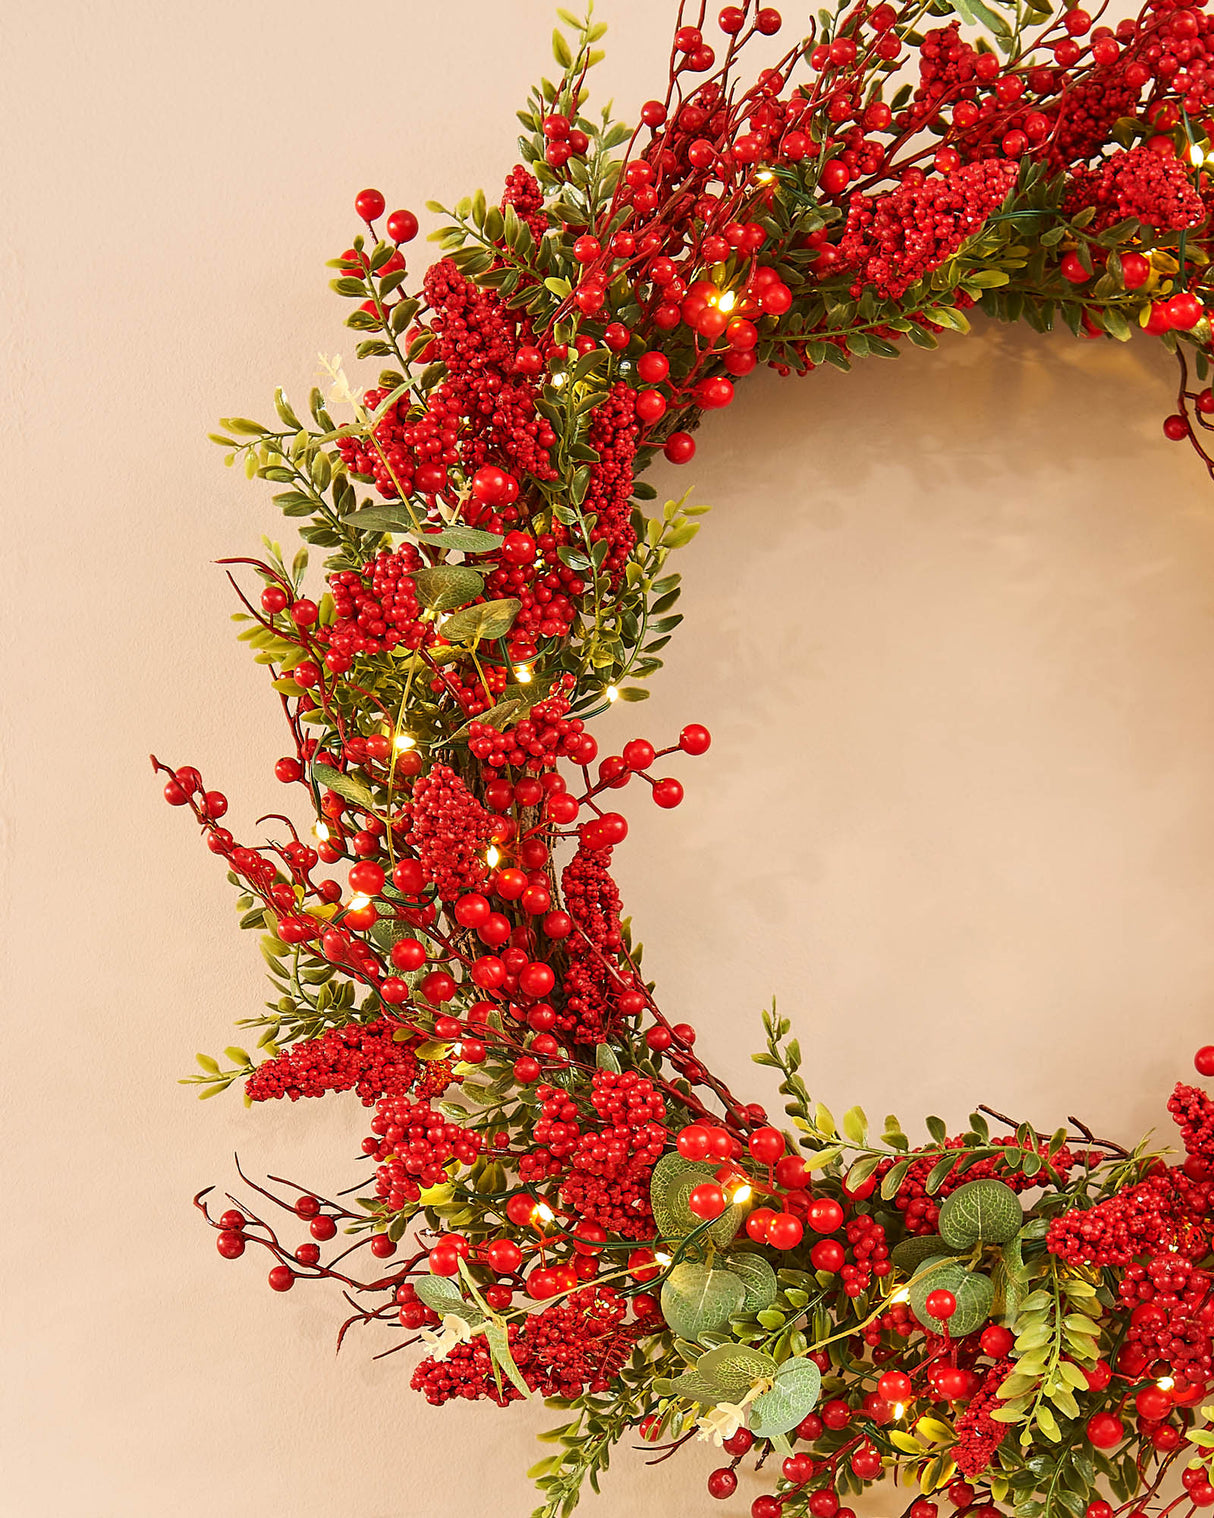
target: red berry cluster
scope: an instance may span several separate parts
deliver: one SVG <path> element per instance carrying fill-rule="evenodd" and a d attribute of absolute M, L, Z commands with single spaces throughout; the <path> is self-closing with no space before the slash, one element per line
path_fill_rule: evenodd
<path fill-rule="evenodd" d="M 1214 1103 L 1201 1089 L 1179 1082 L 1168 1102 L 1168 1111 L 1180 1128 L 1185 1150 L 1187 1154 L 1214 1167 Z"/>
<path fill-rule="evenodd" d="M 614 977 L 606 972 L 607 966 L 616 966 L 623 941 L 620 922 L 621 900 L 618 888 L 610 873 L 611 847 L 596 849 L 580 846 L 562 872 L 561 885 L 566 908 L 578 930 L 567 942 L 568 961 L 563 980 L 564 1006 L 558 1016 L 558 1026 L 579 1042 L 600 1043 L 617 1024 L 621 1012 L 620 991 Z"/>
<path fill-rule="evenodd" d="M 372 1135 L 363 1141 L 363 1152 L 379 1161 L 375 1183 L 376 1193 L 393 1213 L 418 1200 L 420 1192 L 446 1179 L 446 1167 L 453 1159 L 464 1165 L 472 1165 L 481 1150 L 481 1134 L 450 1122 L 423 1101 L 413 1103 L 401 1097 L 380 1100 L 371 1123 Z"/>
<path fill-rule="evenodd" d="M 1088 206 L 1096 207 L 1096 215 L 1091 225 L 1093 231 L 1099 231 L 1130 217 L 1163 231 L 1178 231 L 1195 228 L 1205 223 L 1208 213 L 1183 164 L 1174 156 L 1164 156 L 1143 145 L 1109 156 L 1095 170 L 1079 169 L 1074 172 L 1064 209 L 1071 215 Z"/>
<path fill-rule="evenodd" d="M 527 1386 L 542 1396 L 574 1397 L 585 1391 L 604 1391 L 640 1334 L 640 1325 L 623 1325 L 627 1302 L 608 1287 L 587 1287 L 527 1318 L 522 1326 L 512 1322 L 507 1327 L 509 1348 Z M 505 1377 L 499 1392 L 483 1335 L 454 1347 L 444 1360 L 424 1359 L 414 1371 L 410 1384 L 435 1406 L 456 1398 L 475 1400 L 487 1397 L 503 1406 L 523 1396 Z"/>
<path fill-rule="evenodd" d="M 486 595 L 491 599 L 516 598 L 520 607 L 509 635 L 510 658 L 521 661 L 534 658 L 540 639 L 565 639 L 577 616 L 579 602 L 586 588 L 583 573 L 561 562 L 557 552 L 560 540 L 554 531 L 542 532 L 536 537 L 518 530 L 505 535 L 498 557 L 498 563 L 486 579 Z"/>
<path fill-rule="evenodd" d="M 634 462 L 640 430 L 636 415 L 637 391 L 623 382 L 612 385 L 607 399 L 592 414 L 587 444 L 599 454 L 599 462 L 590 467 L 590 481 L 583 508 L 596 519 L 590 535 L 594 542 L 607 542 L 608 552 L 603 567 L 615 584 L 623 573 L 624 565 L 637 539 L 632 522 L 631 498 L 634 486 Z"/>
<path fill-rule="evenodd" d="M 584 746 L 584 722 L 579 718 L 567 719 L 570 702 L 564 690 L 560 689 L 530 709 L 528 716 L 504 732 L 490 725 L 473 721 L 469 727 L 469 750 L 491 770 L 498 771 L 506 767 L 523 768 L 534 774 L 553 768 L 560 758 L 577 758 Z"/>
<path fill-rule="evenodd" d="M 895 299 L 958 250 L 962 243 L 984 224 L 992 212 L 1004 201 L 1017 179 L 1017 165 L 1008 159 L 989 159 L 961 167 L 938 178 L 907 175 L 901 187 L 881 196 L 852 195 L 839 251 L 843 267 L 856 270 L 855 295 L 871 284 L 882 297 Z"/>
<path fill-rule="evenodd" d="M 1161 1171 L 1087 1209 L 1073 1208 L 1051 1222 L 1047 1234 L 1048 1250 L 1071 1263 L 1107 1266 L 1129 1266 L 1136 1257 L 1154 1252 L 1162 1244 L 1177 1241 L 1182 1224 L 1178 1216 L 1178 1194 L 1171 1173 Z"/>
<path fill-rule="evenodd" d="M 547 217 L 544 206 L 544 194 L 537 180 L 522 165 L 516 165 L 507 177 L 499 207 L 504 213 L 507 207 L 512 207 L 521 220 L 526 224 L 537 243 L 544 235 L 548 226 Z"/>
<path fill-rule="evenodd" d="M 592 1078 L 591 1101 L 602 1123 L 598 1131 L 585 1134 L 570 1155 L 568 1172 L 559 1192 L 561 1203 L 579 1218 L 599 1225 L 611 1234 L 632 1239 L 649 1238 L 654 1230 L 649 1198 L 649 1176 L 668 1141 L 665 1103 L 650 1081 L 629 1070 L 619 1074 L 600 1069 Z"/>
<path fill-rule="evenodd" d="M 991 1414 L 1002 1405 L 997 1395 L 997 1390 L 1014 1368 L 1014 1361 L 1001 1358 L 986 1373 L 979 1387 L 956 1422 L 957 1441 L 950 1453 L 962 1475 L 972 1477 L 986 1470 L 1010 1428 L 1010 1424 L 994 1419 Z"/>
<path fill-rule="evenodd" d="M 490 841 L 494 825 L 490 815 L 450 766 L 435 765 L 415 782 L 412 795 L 412 826 L 407 840 L 415 850 L 425 878 L 436 886 L 440 899 L 448 902 L 464 892 L 473 891 L 489 873 L 483 854 Z"/>
<path fill-rule="evenodd" d="M 336 674 L 346 671 L 357 654 L 374 654 L 402 643 L 409 647 L 417 647 L 426 639 L 427 627 L 419 621 L 420 606 L 411 575 L 424 566 L 415 546 L 406 544 L 393 553 L 385 551 L 358 570 L 342 570 L 328 577 L 337 619 L 330 628 L 318 630 L 317 641 L 329 646 L 324 662 Z"/>
<path fill-rule="evenodd" d="M 245 1093 L 255 1103 L 285 1097 L 293 1102 L 305 1097 L 319 1097 L 331 1092 L 356 1091 L 365 1106 L 371 1106 L 379 1097 L 404 1095 L 411 1090 L 417 1078 L 419 1063 L 411 1045 L 418 1040 L 396 1041 L 394 1036 L 401 1026 L 387 1019 L 374 1022 L 328 1029 L 318 1037 L 300 1041 L 259 1066 L 245 1082 Z M 447 1066 L 444 1086 L 450 1083 L 450 1070 Z"/>
<path fill-rule="evenodd" d="M 1214 1370 L 1214 1348 L 1210 1336 L 1214 1323 L 1214 1301 L 1210 1300 L 1211 1277 L 1207 1271 L 1197 1269 L 1186 1255 L 1169 1251 L 1154 1255 L 1143 1265 L 1129 1265 L 1119 1285 L 1119 1297 L 1130 1313 L 1129 1326 L 1118 1367 L 1128 1373 L 1174 1374 L 1204 1384 Z"/>

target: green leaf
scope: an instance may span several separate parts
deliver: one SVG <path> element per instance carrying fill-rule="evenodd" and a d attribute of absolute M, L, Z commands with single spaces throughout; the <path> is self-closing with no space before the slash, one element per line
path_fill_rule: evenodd
<path fill-rule="evenodd" d="M 356 510 L 343 519 L 344 524 L 357 530 L 379 534 L 390 532 L 400 533 L 414 531 L 413 526 L 404 507 L 400 504 L 390 505 L 373 505 Z"/>
<path fill-rule="evenodd" d="M 896 1267 L 908 1275 L 913 1275 L 926 1260 L 947 1255 L 951 1251 L 939 1235 L 932 1234 L 907 1237 L 897 1244 L 891 1253 L 891 1258 Z"/>
<path fill-rule="evenodd" d="M 944 1257 L 926 1261 L 910 1285 L 909 1304 L 914 1315 L 921 1325 L 938 1334 L 948 1333 L 952 1339 L 960 1339 L 973 1332 L 985 1322 L 990 1313 L 994 1295 L 992 1283 L 985 1275 L 970 1271 L 957 1261 Z M 949 1320 L 937 1319 L 927 1311 L 926 1300 L 929 1294 L 938 1289 L 950 1291 L 956 1299 L 956 1311 Z"/>
<path fill-rule="evenodd" d="M 464 1298 L 459 1287 L 452 1278 L 432 1275 L 417 1277 L 413 1284 L 419 1298 L 430 1309 L 439 1314 L 454 1314 L 474 1325 L 484 1321 L 484 1315 L 475 1305 Z"/>
<path fill-rule="evenodd" d="M 417 571 L 412 577 L 422 604 L 432 610 L 442 611 L 465 606 L 483 592 L 484 584 L 483 577 L 473 569 L 445 564 Z"/>
<path fill-rule="evenodd" d="M 503 1324 L 489 1321 L 485 1328 L 485 1335 L 493 1361 L 508 1377 L 524 1398 L 530 1398 L 532 1394 L 515 1361 L 509 1346 L 507 1327 Z"/>
<path fill-rule="evenodd" d="M 328 765 L 315 762 L 312 767 L 312 775 L 317 784 L 332 791 L 343 798 L 371 811 L 375 810 L 376 804 L 370 790 L 361 782 L 340 772 Z"/>
<path fill-rule="evenodd" d="M 503 637 L 513 624 L 522 604 L 516 599 L 511 598 L 481 603 L 456 612 L 441 625 L 441 634 L 449 643 L 458 644 L 473 643 Z"/>
<path fill-rule="evenodd" d="M 1005 1243 L 1018 1234 L 1024 1222 L 1022 1209 L 1015 1192 L 1005 1183 L 992 1178 L 970 1181 L 959 1187 L 942 1204 L 939 1217 L 939 1231 L 946 1243 L 953 1249 L 967 1248 L 976 1243 L 997 1244 Z"/>
<path fill-rule="evenodd" d="M 698 1368 L 681 1373 L 671 1381 L 671 1394 L 710 1406 L 721 1400 L 730 1400 L 716 1383 L 698 1372 Z"/>
<path fill-rule="evenodd" d="M 711 1350 L 700 1357 L 695 1368 L 695 1374 L 707 1379 L 717 1388 L 718 1400 L 736 1401 L 749 1390 L 756 1380 L 774 1378 L 777 1373 L 777 1362 L 765 1352 L 743 1344 L 727 1344 Z"/>
<path fill-rule="evenodd" d="M 662 1314 L 670 1328 L 682 1337 L 694 1340 L 704 1333 L 723 1328 L 741 1309 L 745 1296 L 745 1286 L 740 1277 L 723 1267 L 686 1261 L 674 1267 L 662 1287 L 660 1302 Z"/>
<path fill-rule="evenodd" d="M 747 1313 L 756 1314 L 768 1309 L 777 1297 L 778 1285 L 775 1273 L 767 1259 L 758 1253 L 747 1250 L 730 1253 L 725 1259 L 726 1266 L 742 1279 L 746 1290 L 743 1307 Z"/>
<path fill-rule="evenodd" d="M 688 1198 L 695 1187 L 705 1182 L 714 1180 L 717 1166 L 708 1163 L 686 1160 L 674 1151 L 661 1156 L 653 1170 L 650 1183 L 650 1199 L 657 1229 L 662 1238 L 674 1240 L 684 1237 L 702 1224 L 702 1220 L 692 1213 L 688 1205 Z M 738 1205 L 727 1206 L 724 1213 L 704 1230 L 703 1237 L 721 1246 L 728 1245 L 734 1237 L 745 1209 Z"/>
<path fill-rule="evenodd" d="M 596 1068 L 616 1073 L 620 1073 L 621 1069 L 620 1063 L 614 1051 L 608 1043 L 604 1042 L 598 1045 L 596 1051 Z"/>
<path fill-rule="evenodd" d="M 503 541 L 502 535 L 463 526 L 450 526 L 436 533 L 425 532 L 419 535 L 418 541 L 425 545 L 435 544 L 446 550 L 470 553 L 487 553 L 500 546 Z M 367 510 L 381 509 L 373 507 Z"/>
<path fill-rule="evenodd" d="M 750 1431 L 758 1438 L 774 1438 L 787 1433 L 797 1426 L 816 1404 L 821 1391 L 821 1374 L 816 1363 L 806 1357 L 788 1359 L 779 1367 L 771 1390 L 758 1396 L 752 1405 L 749 1420 Z"/>

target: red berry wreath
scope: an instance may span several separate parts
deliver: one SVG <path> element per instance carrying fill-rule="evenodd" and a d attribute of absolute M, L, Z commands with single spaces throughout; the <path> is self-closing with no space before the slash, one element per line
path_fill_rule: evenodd
<path fill-rule="evenodd" d="M 622 1438 L 671 1454 L 696 1437 L 723 1450 L 707 1491 L 727 1500 L 748 1456 L 771 1475 L 752 1518 L 852 1518 L 847 1496 L 897 1471 L 915 1490 L 905 1513 L 1093 1517 L 1213 1507 L 1214 1407 L 1203 1406 L 1214 1370 L 1214 1103 L 1182 1084 L 1168 1102 L 1186 1153 L 1182 1164 L 1096 1137 L 1073 1118 L 1050 1134 L 981 1108 L 955 1136 L 934 1116 L 915 1145 L 892 1119 L 875 1135 L 857 1106 L 837 1122 L 806 1090 L 787 1021 L 769 1013 L 761 1062 L 779 1071 L 785 1126 L 741 1100 L 696 1057 L 694 1028 L 665 1017 L 635 955 L 611 868 L 637 791 L 670 809 L 684 797 L 673 759 L 703 755 L 711 737 L 695 723 L 662 748 L 641 737 L 602 759 L 590 724 L 613 700 L 638 701 L 680 619 L 670 554 L 696 534 L 698 510 L 656 497 L 641 477 L 652 459 L 691 460 L 694 428 L 759 362 L 798 374 L 967 330 L 967 311 L 1126 342 L 1140 326 L 1175 352 L 1182 377 L 1165 435 L 1201 447 L 1211 423 L 1209 282 L 1214 15 L 1164 0 L 1111 28 L 1080 8 L 936 0 L 824 10 L 780 60 L 745 83 L 741 50 L 785 25 L 775 8 L 680 9 L 665 96 L 646 103 L 636 129 L 587 114 L 585 83 L 603 27 L 567 16 L 553 43 L 560 74 L 528 97 L 519 164 L 495 205 L 481 191 L 440 216 L 440 257 L 409 296 L 404 252 L 420 223 L 367 189 L 355 201 L 367 229 L 334 264 L 361 358 L 385 365 L 372 389 L 352 389 L 338 360 L 303 421 L 280 391 L 276 427 L 231 417 L 218 440 L 326 556 L 316 599 L 304 592 L 308 553 L 240 562 L 261 577 L 239 634 L 270 674 L 292 741 L 275 772 L 299 803 L 254 847 L 222 826 L 228 802 L 190 767 L 162 770 L 168 802 L 191 809 L 238 891 L 242 927 L 259 931 L 275 991 L 253 1055 L 231 1048 L 228 1068 L 200 1055 L 204 1097 L 241 1080 L 251 1102 L 355 1090 L 368 1110 L 363 1195 L 348 1204 L 281 1187 L 219 1212 L 197 1197 L 225 1259 L 265 1249 L 274 1290 L 328 1278 L 359 1305 L 350 1320 L 427 1341 L 411 1385 L 429 1400 L 556 1398 L 561 1437 L 539 1469 L 540 1518 L 567 1514 Z M 292 1249 L 263 1201 L 306 1221 L 311 1239 Z M 1181 1496 L 1156 1498 L 1173 1466 L 1183 1469 Z"/>

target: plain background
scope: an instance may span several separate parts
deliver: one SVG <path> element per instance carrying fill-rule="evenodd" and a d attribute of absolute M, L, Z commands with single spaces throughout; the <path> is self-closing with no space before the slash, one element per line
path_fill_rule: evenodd
<path fill-rule="evenodd" d="M 283 801 L 271 767 L 284 748 L 274 699 L 231 632 L 232 599 L 214 560 L 280 531 L 266 490 L 226 471 L 204 435 L 220 414 L 267 415 L 276 382 L 303 400 L 321 352 L 353 354 L 323 262 L 349 245 L 357 189 L 380 184 L 392 207 L 498 186 L 513 162 L 513 110 L 549 59 L 547 3 L 339 8 L 304 3 L 6 6 L 2 261 L 5 505 L 3 816 L 7 1022 L 3 1116 L 3 1506 L 28 1518 L 287 1514 L 308 1518 L 526 1518 L 535 1412 L 429 1407 L 408 1390 L 406 1356 L 375 1362 L 367 1338 L 332 1356 L 342 1302 L 324 1289 L 269 1293 L 259 1256 L 224 1264 L 189 1207 L 195 1188 L 233 1182 L 232 1160 L 335 1187 L 349 1180 L 366 1116 L 353 1100 L 245 1111 L 236 1095 L 201 1106 L 176 1082 L 199 1049 L 219 1051 L 264 996 L 256 944 L 236 931 L 229 888 L 186 817 L 163 806 L 146 754 L 194 764 L 230 795 L 237 832 Z M 675 814 L 625 793 L 634 831 L 618 871 L 669 1011 L 698 1024 L 707 1058 L 758 1097 L 771 1089 L 747 1057 L 772 994 L 797 1022 L 814 1092 L 834 1106 L 962 1118 L 979 1099 L 1051 1129 L 1071 1111 L 1124 1140 L 1163 1122 L 1166 1090 L 1214 1030 L 1214 706 L 1214 493 L 1198 460 L 1160 437 L 1174 376 L 1162 352 L 986 328 L 929 353 L 793 382 L 757 376 L 703 433 L 696 462 L 657 481 L 715 506 L 684 561 L 687 620 L 647 706 L 619 709 L 600 728 L 605 743 L 705 720 L 716 736 L 708 756 L 670 766 L 688 786 Z M 631 113 L 661 77 L 671 4 L 612 0 L 610 53 L 596 86 Z M 710 1453 L 698 1448 L 652 1474 L 623 1449 L 596 1513 L 703 1512 Z M 716 1510 L 740 1518 L 755 1485 Z"/>

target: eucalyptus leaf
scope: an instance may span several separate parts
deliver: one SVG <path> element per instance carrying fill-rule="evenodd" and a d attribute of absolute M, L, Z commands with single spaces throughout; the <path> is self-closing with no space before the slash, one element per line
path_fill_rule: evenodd
<path fill-rule="evenodd" d="M 806 1357 L 787 1359 L 779 1368 L 770 1391 L 757 1397 L 751 1407 L 748 1426 L 757 1439 L 771 1439 L 786 1434 L 796 1427 L 817 1403 L 821 1388 L 821 1373 L 816 1363 Z"/>
<path fill-rule="evenodd" d="M 421 603 L 432 610 L 442 611 L 465 606 L 483 593 L 484 579 L 476 570 L 454 565 L 443 564 L 417 571 L 412 577 Z"/>
<path fill-rule="evenodd" d="M 720 1266 L 686 1261 L 674 1267 L 662 1287 L 660 1302 L 662 1314 L 670 1328 L 681 1337 L 694 1340 L 704 1333 L 721 1328 L 740 1311 L 745 1295 L 745 1286 L 740 1277 Z"/>
<path fill-rule="evenodd" d="M 954 1249 L 965 1249 L 976 1243 L 1002 1244 L 1015 1237 L 1023 1225 L 1023 1211 L 1015 1192 L 1004 1182 L 989 1178 L 971 1181 L 959 1187 L 942 1204 L 939 1217 L 939 1231 L 948 1246 Z"/>
<path fill-rule="evenodd" d="M 717 1388 L 718 1400 L 736 1401 L 749 1390 L 756 1381 L 763 1379 L 773 1379 L 777 1372 L 777 1362 L 767 1353 L 743 1344 L 732 1343 L 710 1350 L 701 1356 L 695 1368 L 696 1374 L 711 1381 Z"/>

